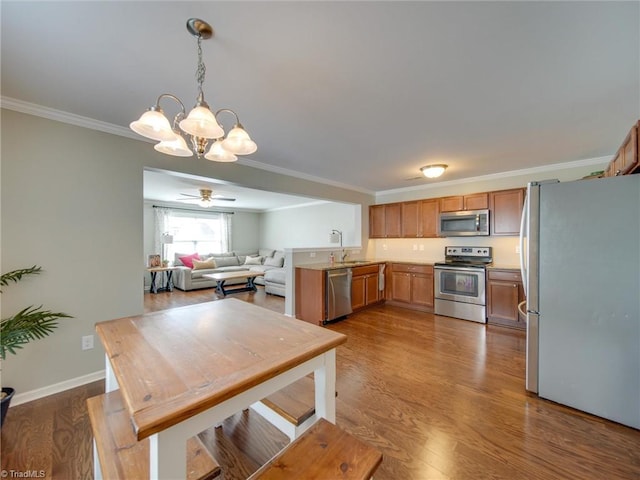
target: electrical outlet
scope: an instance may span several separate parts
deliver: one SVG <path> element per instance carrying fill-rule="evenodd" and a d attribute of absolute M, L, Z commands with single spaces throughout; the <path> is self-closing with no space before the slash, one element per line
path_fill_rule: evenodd
<path fill-rule="evenodd" d="M 422 251 L 424 251 L 424 244 L 420 244 L 419 246 L 419 250 Z"/>
<path fill-rule="evenodd" d="M 310 252 L 309 256 L 311 257 L 309 258 L 314 258 L 316 257 L 316 253 L 314 252 Z"/>
<path fill-rule="evenodd" d="M 515 247 L 515 253 L 518 254 L 520 253 L 520 247 L 521 246 L 517 245 Z"/>
<path fill-rule="evenodd" d="M 386 244 L 382 244 L 384 245 L 382 246 L 384 251 L 386 251 L 388 248 Z"/>
<path fill-rule="evenodd" d="M 92 335 L 87 335 L 82 337 L 82 350 L 86 350 L 93 349 L 94 347 L 94 336 Z"/>
<path fill-rule="evenodd" d="M 417 251 L 418 249 L 418 248 L 417 244 L 413 244 L 413 248 L 412 246 L 413 251 Z"/>

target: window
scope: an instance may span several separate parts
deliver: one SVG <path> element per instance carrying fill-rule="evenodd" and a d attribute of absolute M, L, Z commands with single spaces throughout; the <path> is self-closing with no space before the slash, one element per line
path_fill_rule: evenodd
<path fill-rule="evenodd" d="M 200 254 L 219 253 L 229 252 L 230 246 L 231 215 L 222 213 L 198 213 L 175 210 L 169 210 L 165 223 L 165 231 L 173 235 L 173 244 L 166 244 L 166 258 L 173 259 L 175 252 L 182 253 L 191 253 L 196 252 Z"/>

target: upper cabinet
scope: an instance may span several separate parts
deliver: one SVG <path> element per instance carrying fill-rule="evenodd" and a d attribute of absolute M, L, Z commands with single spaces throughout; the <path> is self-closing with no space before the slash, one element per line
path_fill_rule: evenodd
<path fill-rule="evenodd" d="M 369 218 L 370 238 L 396 238 L 400 237 L 402 232 L 401 227 L 402 203 L 391 204 L 373 205 L 369 207 Z"/>
<path fill-rule="evenodd" d="M 405 202 L 401 203 L 401 229 L 403 238 L 428 238 L 437 236 L 437 226 L 439 210 L 439 203 L 438 199 L 430 199 L 426 200 L 421 200 Z"/>
<path fill-rule="evenodd" d="M 370 238 L 431 238 L 438 237 L 437 229 L 440 213 L 450 211 L 490 209 L 491 235 L 504 236 L 515 236 L 519 235 L 521 213 L 524 201 L 525 188 L 516 189 L 459 196 L 416 200 L 396 203 L 373 205 L 369 207 Z"/>
<path fill-rule="evenodd" d="M 490 211 L 491 235 L 498 236 L 519 236 L 522 211 L 524 202 L 525 190 L 521 189 L 515 189 L 491 192 L 489 193 L 490 201 L 489 205 Z"/>
<path fill-rule="evenodd" d="M 632 127 L 621 146 L 605 171 L 605 176 L 616 176 L 636 173 L 640 172 L 640 167 L 638 155 L 640 148 L 639 144 L 640 138 L 638 131 L 640 128 L 640 120 L 638 123 Z"/>
<path fill-rule="evenodd" d="M 447 212 L 465 210 L 480 210 L 489 208 L 488 193 L 478 193 L 469 195 L 445 197 L 440 199 L 440 212 Z"/>

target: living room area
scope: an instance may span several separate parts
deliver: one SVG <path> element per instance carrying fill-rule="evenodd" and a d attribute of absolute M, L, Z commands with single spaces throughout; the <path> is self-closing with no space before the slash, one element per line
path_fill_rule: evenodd
<path fill-rule="evenodd" d="M 219 285 L 222 278 L 225 286 L 256 285 L 264 289 L 265 294 L 286 297 L 286 281 L 285 248 L 340 248 L 329 235 L 333 231 L 341 231 L 341 244 L 359 247 L 361 242 L 357 236 L 361 227 L 360 205 L 344 203 L 253 189 L 221 182 L 215 179 L 175 172 L 146 169 L 143 174 L 144 218 L 144 290 L 153 295 L 175 289 L 185 292 L 218 288 L 217 296 L 224 297 L 227 290 L 220 291 Z"/>

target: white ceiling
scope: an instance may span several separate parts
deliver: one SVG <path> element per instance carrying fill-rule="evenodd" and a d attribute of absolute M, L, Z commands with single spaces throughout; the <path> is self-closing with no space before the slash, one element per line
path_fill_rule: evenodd
<path fill-rule="evenodd" d="M 185 29 L 186 19 L 199 16 L 213 25 L 216 37 L 202 43 L 207 75 L 203 91 L 212 108 L 232 107 L 258 145 L 258 151 L 241 162 L 265 168 L 287 170 L 372 192 L 612 155 L 640 113 L 640 2 L 359 2 L 17 2 L 1 1 L 1 89 L 4 107 L 10 102 L 27 102 L 125 128 L 163 93 L 177 94 L 189 109 L 195 101 L 196 40 Z M 450 167 L 440 180 L 406 180 L 419 174 L 420 165 L 446 162 Z M 231 118 L 220 117 L 228 130 Z M 162 105 L 173 116 L 172 104 Z"/>
<path fill-rule="evenodd" d="M 235 201 L 214 200 L 212 208 L 218 210 L 239 210 L 267 211 L 312 204 L 317 204 L 319 200 L 290 195 L 251 189 L 218 181 L 214 179 L 200 177 L 172 172 L 165 172 L 144 170 L 144 179 L 143 197 L 148 201 L 157 202 L 162 205 L 167 204 L 199 209 L 197 199 L 191 200 L 183 194 L 190 195 L 200 195 L 199 189 L 211 189 L 213 195 L 221 195 L 228 198 L 235 198 Z"/>

